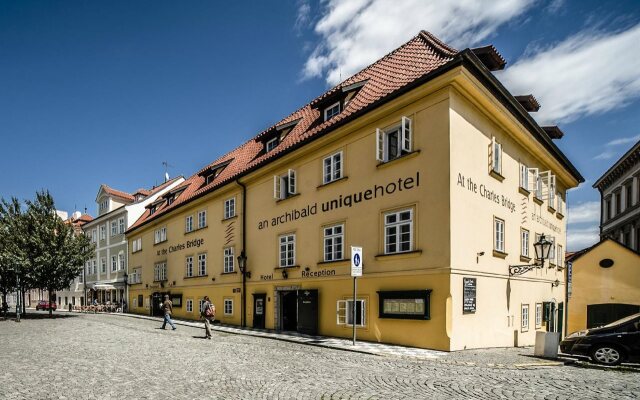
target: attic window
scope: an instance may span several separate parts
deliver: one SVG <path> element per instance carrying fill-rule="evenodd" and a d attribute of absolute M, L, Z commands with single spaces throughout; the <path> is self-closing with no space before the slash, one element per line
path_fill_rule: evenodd
<path fill-rule="evenodd" d="M 168 197 L 167 201 L 167 205 L 171 205 L 174 201 L 175 200 L 175 196 L 173 194 L 172 196 Z"/>
<path fill-rule="evenodd" d="M 156 208 L 157 207 L 153 206 L 151 207 L 150 208 L 150 215 L 154 214 L 156 210 Z"/>
<path fill-rule="evenodd" d="M 324 121 L 327 121 L 333 117 L 339 114 L 341 110 L 341 107 L 340 102 L 337 102 L 324 109 Z"/>
<path fill-rule="evenodd" d="M 270 152 L 271 151 L 276 148 L 279 143 L 278 137 L 277 137 L 270 139 L 266 144 L 266 153 Z"/>
<path fill-rule="evenodd" d="M 207 185 L 211 183 L 215 179 L 216 175 L 215 173 L 210 173 L 210 174 L 206 176 L 206 183 Z"/>

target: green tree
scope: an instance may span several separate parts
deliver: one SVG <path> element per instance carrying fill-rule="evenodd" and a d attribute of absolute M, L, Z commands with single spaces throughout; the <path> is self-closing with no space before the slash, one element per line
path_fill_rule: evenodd
<path fill-rule="evenodd" d="M 76 235 L 71 224 L 66 223 L 56 215 L 53 197 L 46 191 L 36 192 L 36 198 L 32 201 L 27 201 L 27 210 L 24 216 L 25 220 L 26 240 L 25 246 L 29 267 L 29 278 L 33 286 L 47 291 L 50 303 L 54 301 L 53 295 L 55 291 L 62 290 L 70 285 L 73 280 L 82 272 L 85 263 L 93 253 L 93 246 L 85 235 Z M 48 314 L 52 314 L 51 308 Z"/>
<path fill-rule="evenodd" d="M 2 305 L 6 304 L 7 294 L 16 290 L 20 293 L 29 285 L 28 270 L 29 272 L 29 264 L 26 249 L 26 238 L 24 234 L 25 222 L 24 214 L 19 200 L 13 197 L 9 202 L 4 199 L 0 199 L 0 292 L 2 295 Z M 17 284 L 17 277 L 21 276 L 20 287 Z M 4 312 L 6 317 L 6 309 L 2 307 Z"/>

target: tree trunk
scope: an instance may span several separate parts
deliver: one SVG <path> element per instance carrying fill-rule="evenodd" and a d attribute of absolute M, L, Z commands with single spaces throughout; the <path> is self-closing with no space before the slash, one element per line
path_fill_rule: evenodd
<path fill-rule="evenodd" d="M 24 317 L 26 314 L 26 305 L 25 296 L 24 287 L 21 287 L 20 294 L 21 298 L 22 314 Z"/>

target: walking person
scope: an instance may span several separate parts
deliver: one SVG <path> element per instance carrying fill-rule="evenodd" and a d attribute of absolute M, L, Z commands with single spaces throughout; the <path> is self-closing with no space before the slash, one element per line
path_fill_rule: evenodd
<path fill-rule="evenodd" d="M 165 300 L 162 306 L 162 308 L 164 312 L 164 321 L 162 326 L 161 329 L 165 329 L 166 324 L 168 323 L 172 326 L 172 330 L 176 330 L 176 327 L 171 319 L 172 309 L 172 303 L 169 298 L 169 295 L 165 295 Z"/>
<path fill-rule="evenodd" d="M 205 338 L 210 340 L 212 336 L 211 333 L 211 324 L 215 319 L 215 306 L 211 302 L 208 296 L 205 296 L 201 311 L 201 316 L 204 320 L 205 328 Z"/>

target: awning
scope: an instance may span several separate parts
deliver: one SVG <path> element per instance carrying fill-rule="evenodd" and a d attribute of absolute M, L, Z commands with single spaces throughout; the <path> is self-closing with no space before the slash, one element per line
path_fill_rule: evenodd
<path fill-rule="evenodd" d="M 116 287 L 110 284 L 95 284 L 93 287 L 94 290 L 116 290 Z"/>

